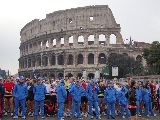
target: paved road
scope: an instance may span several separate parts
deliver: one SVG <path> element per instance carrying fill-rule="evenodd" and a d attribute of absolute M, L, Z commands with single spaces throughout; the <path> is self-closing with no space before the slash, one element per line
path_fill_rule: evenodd
<path fill-rule="evenodd" d="M 160 114 L 155 117 L 150 117 L 142 116 L 144 117 L 139 117 L 138 120 L 160 120 Z M 57 118 L 55 117 L 48 117 L 44 120 L 57 120 Z M 9 117 L 3 117 L 3 119 L 1 120 L 13 120 L 13 118 Z M 27 119 L 25 120 L 34 120 L 34 118 L 32 117 L 27 117 Z M 102 117 L 102 120 L 108 120 L 110 119 L 106 119 L 105 117 Z M 116 120 L 122 120 L 122 118 L 117 117 Z M 66 118 L 65 120 L 71 120 L 70 118 Z M 84 118 L 83 120 L 88 120 L 88 118 Z M 24 120 L 20 118 L 18 119 L 15 120 Z M 126 119 L 123 120 L 130 120 L 126 118 Z M 41 120 L 41 118 L 37 119 L 40 120 Z M 72 119 L 72 120 L 76 120 L 77 119 Z M 92 119 L 95 120 L 97 119 Z"/>

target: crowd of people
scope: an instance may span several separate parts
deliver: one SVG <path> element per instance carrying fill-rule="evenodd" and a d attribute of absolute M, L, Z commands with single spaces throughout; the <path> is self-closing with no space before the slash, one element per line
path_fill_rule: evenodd
<path fill-rule="evenodd" d="M 46 79 L 39 77 L 35 79 L 31 79 L 21 76 L 17 78 L 11 77 L 4 78 L 0 77 L 0 118 L 7 116 L 12 116 L 15 120 L 19 117 L 25 120 L 27 116 L 32 116 L 36 120 L 40 114 L 43 120 L 47 117 L 57 116 L 59 120 L 63 120 L 67 117 L 82 119 L 85 117 L 100 119 L 103 114 L 108 119 L 115 119 L 118 115 L 123 118 L 129 118 L 132 120 L 137 120 L 137 116 L 141 117 L 141 115 L 150 116 L 155 116 L 157 115 L 153 112 L 157 111 L 156 113 L 160 113 L 160 87 L 158 81 L 155 84 L 151 81 L 142 81 L 126 80 L 122 82 L 118 82 L 118 79 L 108 80 L 101 79 L 97 80 L 93 79 L 89 80 L 81 79 L 75 79 L 72 77 L 66 77 L 63 79 Z"/>

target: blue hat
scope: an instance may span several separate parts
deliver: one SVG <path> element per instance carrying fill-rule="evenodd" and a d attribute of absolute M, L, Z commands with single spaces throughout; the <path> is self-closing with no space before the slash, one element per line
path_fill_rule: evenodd
<path fill-rule="evenodd" d="M 43 80 L 43 78 L 42 77 L 38 77 L 37 81 L 38 80 Z"/>
<path fill-rule="evenodd" d="M 78 80 L 77 78 L 76 82 L 80 82 L 79 78 Z"/>
<path fill-rule="evenodd" d="M 114 82 L 113 81 L 109 81 L 109 84 L 114 84 Z"/>
<path fill-rule="evenodd" d="M 24 78 L 25 77 L 21 76 L 20 75 L 19 80 L 24 80 Z"/>

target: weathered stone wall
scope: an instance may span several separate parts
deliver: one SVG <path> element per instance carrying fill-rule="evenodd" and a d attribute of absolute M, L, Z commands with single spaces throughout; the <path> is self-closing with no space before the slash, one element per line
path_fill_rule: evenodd
<path fill-rule="evenodd" d="M 76 8 L 65 10 L 57 11 L 46 15 L 46 18 L 42 20 L 35 19 L 23 27 L 20 33 L 21 37 L 20 51 L 19 68 L 19 72 L 30 74 L 34 67 L 38 72 L 40 74 L 44 76 L 50 76 L 59 77 L 61 73 L 65 75 L 70 74 L 76 77 L 80 74 L 85 70 L 88 74 L 93 73 L 93 75 L 97 70 L 101 70 L 105 66 L 107 62 L 107 58 L 112 49 L 115 53 L 129 53 L 133 54 L 134 50 L 130 52 L 124 46 L 122 37 L 120 33 L 120 25 L 116 23 L 115 19 L 110 9 L 107 5 L 99 6 L 92 6 Z M 116 44 L 110 44 L 110 37 L 113 33 L 116 38 Z M 138 53 L 134 53 L 135 57 Z"/>

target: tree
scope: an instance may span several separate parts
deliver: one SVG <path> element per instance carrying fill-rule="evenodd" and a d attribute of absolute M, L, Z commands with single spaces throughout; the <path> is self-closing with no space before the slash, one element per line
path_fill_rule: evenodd
<path fill-rule="evenodd" d="M 131 57 L 126 54 L 121 54 L 111 53 L 109 56 L 108 60 L 108 64 L 110 67 L 110 79 L 111 77 L 111 67 L 114 66 L 118 67 L 119 71 L 118 75 L 119 73 L 119 76 L 117 77 L 122 78 L 127 76 L 125 75 L 139 75 L 143 74 L 143 67 L 141 62 L 143 61 L 140 58 L 136 60 L 132 57 Z"/>
<path fill-rule="evenodd" d="M 149 74 L 160 74 L 160 43 L 158 41 L 154 41 L 151 45 L 151 47 L 149 48 L 144 49 L 143 52 L 143 57 L 146 59 L 148 67 Z"/>

